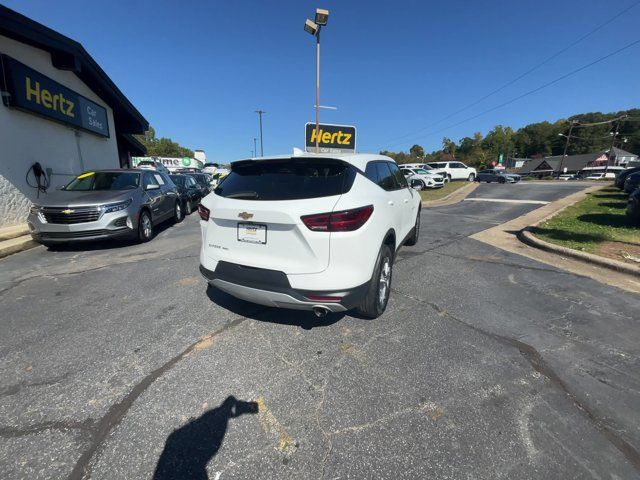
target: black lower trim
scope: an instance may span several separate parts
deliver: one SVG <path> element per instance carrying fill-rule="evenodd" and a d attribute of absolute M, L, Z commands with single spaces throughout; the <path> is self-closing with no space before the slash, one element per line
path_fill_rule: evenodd
<path fill-rule="evenodd" d="M 251 267 L 220 261 L 217 266 L 215 271 L 211 271 L 200 265 L 199 270 L 208 282 L 216 279 L 239 285 L 261 290 L 287 294 L 298 300 L 306 302 L 314 302 L 308 299 L 309 295 L 324 296 L 331 296 L 337 293 L 347 292 L 342 297 L 340 304 L 349 310 L 360 305 L 368 290 L 369 282 L 350 289 L 345 289 L 325 291 L 295 289 L 291 286 L 285 273 L 280 271 Z"/>

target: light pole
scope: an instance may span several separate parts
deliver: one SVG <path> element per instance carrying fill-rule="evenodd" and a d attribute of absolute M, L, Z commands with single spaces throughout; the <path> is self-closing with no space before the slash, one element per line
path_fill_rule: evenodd
<path fill-rule="evenodd" d="M 561 133 L 558 135 L 566 138 L 565 146 L 559 167 L 557 177 L 559 179 L 562 172 L 563 164 L 566 157 L 569 144 L 573 128 L 579 123 L 573 120 L 570 124 L 568 135 L 565 135 Z"/>
<path fill-rule="evenodd" d="M 253 141 L 254 148 L 253 151 L 256 156 L 257 154 L 257 145 L 256 147 L 257 138 L 255 137 L 254 136 Z"/>
<path fill-rule="evenodd" d="M 322 26 L 326 26 L 328 21 L 329 11 L 322 9 L 316 9 L 316 12 L 314 21 L 307 19 L 304 26 L 305 31 L 316 37 L 316 81 L 315 104 L 315 135 L 316 153 L 319 153 L 319 119 L 320 97 L 320 34 Z"/>
<path fill-rule="evenodd" d="M 262 119 L 262 115 L 266 113 L 268 113 L 260 109 L 255 111 L 259 116 L 260 139 L 261 149 L 261 157 L 265 156 L 264 155 L 263 144 L 263 136 Z"/>
<path fill-rule="evenodd" d="M 611 161 L 616 137 L 619 133 L 619 131 L 618 131 L 621 119 L 626 118 L 626 116 L 625 116 L 618 118 L 615 124 L 614 131 L 609 134 L 613 137 L 612 138 L 611 144 L 606 163 L 604 173 L 604 178 L 606 178 L 606 175 L 608 170 L 609 164 Z"/>

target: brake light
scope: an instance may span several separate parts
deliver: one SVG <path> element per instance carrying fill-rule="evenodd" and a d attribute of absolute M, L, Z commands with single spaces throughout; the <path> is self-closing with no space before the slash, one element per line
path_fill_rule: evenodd
<path fill-rule="evenodd" d="M 198 206 L 198 212 L 202 220 L 207 221 L 209 220 L 210 214 L 210 210 L 202 205 L 200 203 Z"/>
<path fill-rule="evenodd" d="M 342 231 L 354 231 L 358 229 L 367 222 L 374 210 L 373 205 L 343 211 L 302 216 L 301 219 L 308 228 L 313 231 L 341 232 Z"/>

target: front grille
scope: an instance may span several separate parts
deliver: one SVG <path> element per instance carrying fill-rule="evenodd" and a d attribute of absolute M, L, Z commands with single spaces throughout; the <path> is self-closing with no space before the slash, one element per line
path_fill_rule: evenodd
<path fill-rule="evenodd" d="M 110 231 L 102 229 L 103 230 L 91 230 L 71 232 L 41 232 L 39 236 L 43 239 L 49 238 L 54 239 L 79 238 L 98 236 L 107 234 Z"/>
<path fill-rule="evenodd" d="M 58 208 L 46 207 L 42 212 L 47 222 L 53 224 L 76 224 L 97 221 L 101 214 L 101 210 L 97 207 Z"/>

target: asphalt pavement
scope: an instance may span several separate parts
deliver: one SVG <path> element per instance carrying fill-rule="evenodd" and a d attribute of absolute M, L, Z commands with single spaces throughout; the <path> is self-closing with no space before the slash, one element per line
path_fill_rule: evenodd
<path fill-rule="evenodd" d="M 53 251 L 40 247 L 0 260 L 0 472 L 3 479 L 86 478 L 102 479 L 237 478 L 408 478 L 631 479 L 640 477 L 640 361 L 639 296 L 470 239 L 471 235 L 540 207 L 540 202 L 552 201 L 586 187 L 580 183 L 524 182 L 516 185 L 482 184 L 465 201 L 451 206 L 423 209 L 420 243 L 401 249 L 394 268 L 393 291 L 387 312 L 374 321 L 341 314 L 318 319 L 313 314 L 267 308 L 243 302 L 207 287 L 198 272 L 200 237 L 197 213 L 175 226 L 166 225 L 153 241 L 144 245 L 106 244 L 85 245 Z"/>

